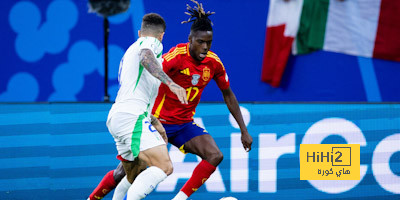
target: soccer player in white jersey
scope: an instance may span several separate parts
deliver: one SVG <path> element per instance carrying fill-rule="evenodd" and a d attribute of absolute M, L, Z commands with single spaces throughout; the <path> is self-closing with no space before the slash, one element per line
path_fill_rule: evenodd
<path fill-rule="evenodd" d="M 150 114 L 161 82 L 167 85 L 172 92 L 177 96 L 181 103 L 187 104 L 186 90 L 181 87 L 172 81 L 162 70 L 162 54 L 163 46 L 161 43 L 166 27 L 164 19 L 160 15 L 153 13 L 145 15 L 142 20 L 141 30 L 139 32 L 140 38 L 129 47 L 121 61 L 119 72 L 119 78 L 120 88 L 116 100 L 109 113 L 107 121 L 107 126 L 116 143 L 118 154 L 118 159 L 122 161 L 125 172 L 127 175 L 127 185 L 133 184 L 128 188 L 127 199 L 130 200 L 143 199 L 147 195 L 162 181 L 171 173 L 173 169 L 164 138 L 151 124 L 157 119 Z M 136 176 L 137 167 L 139 162 L 145 162 L 148 166 L 143 172 Z"/>

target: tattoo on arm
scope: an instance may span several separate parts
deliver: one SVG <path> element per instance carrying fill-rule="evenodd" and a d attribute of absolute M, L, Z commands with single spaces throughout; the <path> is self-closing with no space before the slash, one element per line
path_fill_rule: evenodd
<path fill-rule="evenodd" d="M 155 77 L 165 84 L 168 85 L 173 82 L 172 81 L 168 76 L 162 69 L 156 59 L 154 55 L 150 49 L 142 49 L 139 54 L 140 60 L 140 64 Z"/>

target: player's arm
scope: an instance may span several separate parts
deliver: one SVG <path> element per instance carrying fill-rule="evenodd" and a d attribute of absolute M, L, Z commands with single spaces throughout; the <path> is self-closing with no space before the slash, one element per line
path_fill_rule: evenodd
<path fill-rule="evenodd" d="M 150 114 L 151 122 L 151 123 L 154 127 L 160 134 L 163 138 L 166 143 L 167 145 L 168 143 L 168 138 L 166 134 L 166 131 L 162 124 L 155 116 L 151 115 Z"/>
<path fill-rule="evenodd" d="M 251 150 L 251 147 L 253 140 L 251 136 L 248 132 L 247 128 L 243 120 L 242 114 L 240 110 L 239 104 L 234 93 L 233 92 L 229 86 L 227 89 L 221 90 L 223 95 L 224 100 L 231 114 L 232 114 L 239 126 L 241 131 L 241 139 L 243 146 L 247 152 Z"/>
<path fill-rule="evenodd" d="M 181 87 L 174 82 L 172 80 L 162 69 L 160 65 L 157 61 L 153 53 L 150 49 L 142 49 L 139 54 L 140 60 L 140 64 L 151 74 L 169 87 L 169 88 L 178 98 L 182 104 L 187 104 L 187 101 L 186 90 Z"/>

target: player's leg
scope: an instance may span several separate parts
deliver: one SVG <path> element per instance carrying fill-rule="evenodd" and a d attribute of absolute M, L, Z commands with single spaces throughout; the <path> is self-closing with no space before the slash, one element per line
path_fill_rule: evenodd
<path fill-rule="evenodd" d="M 196 167 L 193 172 L 191 177 L 185 184 L 181 189 L 177 196 L 174 200 L 184 200 L 196 191 L 200 187 L 201 187 L 216 169 L 216 168 L 223 159 L 222 153 L 219 149 L 214 140 L 210 135 L 206 134 L 204 135 L 198 136 L 185 143 L 184 150 L 187 152 L 192 153 L 199 156 L 203 159 Z"/>
<path fill-rule="evenodd" d="M 196 137 L 185 143 L 184 148 L 185 151 L 199 156 L 204 160 L 206 161 L 215 167 L 219 165 L 223 159 L 223 155 L 212 136 L 208 134 L 204 134 Z"/>
<path fill-rule="evenodd" d="M 96 200 L 101 199 L 114 189 L 125 175 L 125 173 L 121 162 L 117 167 L 116 169 L 110 171 L 106 174 L 98 185 L 89 196 L 89 200 Z"/>
<path fill-rule="evenodd" d="M 101 199 L 105 196 L 112 190 L 116 187 L 118 183 L 115 181 L 113 176 L 114 170 L 111 170 L 105 175 L 98 185 L 89 196 L 89 200 L 96 200 Z"/>
<path fill-rule="evenodd" d="M 127 177 L 128 181 L 132 183 L 131 187 L 128 190 L 127 200 L 128 200 L 145 198 L 156 186 L 160 182 L 166 178 L 172 171 L 172 163 L 170 160 L 166 144 L 160 135 L 144 115 L 139 115 L 136 120 L 134 118 L 134 129 L 128 134 L 121 139 L 123 142 L 118 149 L 118 142 L 117 145 L 117 149 L 122 158 L 126 160 L 123 164 Z M 149 167 L 142 172 L 133 180 L 135 176 L 135 159 L 145 162 Z"/>
<path fill-rule="evenodd" d="M 121 161 L 121 162 L 117 169 L 115 170 L 119 169 L 120 174 L 118 175 L 123 175 L 123 177 L 114 191 L 113 200 L 121 200 L 126 196 L 127 192 L 131 185 L 132 180 L 130 183 L 125 173 L 125 171 L 122 163 L 127 161 Z M 144 162 L 140 162 L 140 160 L 139 159 L 135 159 L 135 160 L 132 167 L 126 170 L 133 171 L 132 177 L 129 179 L 133 180 L 135 179 L 137 175 L 139 175 L 140 172 L 146 169 L 146 165 Z"/>
<path fill-rule="evenodd" d="M 153 191 L 155 187 L 169 175 L 171 174 L 173 169 L 171 160 L 170 160 L 168 152 L 166 145 L 160 145 L 143 151 L 139 152 L 139 159 L 145 162 L 149 167 L 139 174 L 134 181 L 132 176 L 134 176 L 131 168 L 134 162 L 123 162 L 124 167 L 127 173 L 128 181 L 133 181 L 133 182 L 131 186 L 128 191 L 127 198 L 129 200 L 133 200 L 145 198 L 147 195 Z"/>
<path fill-rule="evenodd" d="M 108 119 L 107 124 L 109 130 L 115 141 L 118 152 L 118 159 L 122 161 L 123 167 L 126 174 L 128 178 L 128 182 L 131 183 L 137 174 L 138 169 L 137 168 L 139 160 L 138 161 L 138 156 L 140 152 L 153 147 L 166 144 L 158 132 L 154 131 L 153 132 L 154 128 L 149 126 L 150 123 L 146 117 L 146 114 L 139 115 L 135 115 L 128 113 L 116 113 Z"/>
<path fill-rule="evenodd" d="M 199 156 L 203 159 L 195 168 L 191 177 L 185 184 L 180 191 L 175 197 L 174 200 L 185 200 L 199 188 L 203 185 L 205 181 L 209 178 L 223 159 L 223 155 L 212 137 L 203 129 L 194 124 L 190 126 L 185 127 L 184 131 L 185 133 L 180 134 L 177 137 L 181 142 L 186 140 L 189 139 L 188 141 L 184 142 L 183 149 L 186 153 L 192 153 Z"/>
<path fill-rule="evenodd" d="M 124 178 L 126 174 L 125 173 L 122 163 L 120 162 L 116 169 L 114 170 L 113 175 L 114 179 L 117 184 Z"/>

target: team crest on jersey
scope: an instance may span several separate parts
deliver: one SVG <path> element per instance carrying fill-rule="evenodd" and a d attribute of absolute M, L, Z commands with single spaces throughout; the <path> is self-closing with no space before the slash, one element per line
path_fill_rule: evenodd
<path fill-rule="evenodd" d="M 203 70 L 203 75 L 202 79 L 205 81 L 208 81 L 210 77 L 210 69 L 208 67 L 204 67 Z"/>
<path fill-rule="evenodd" d="M 198 74 L 193 74 L 192 76 L 192 80 L 191 81 L 192 85 L 197 85 L 199 81 L 200 75 Z"/>

